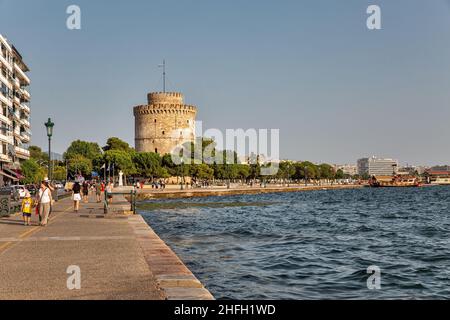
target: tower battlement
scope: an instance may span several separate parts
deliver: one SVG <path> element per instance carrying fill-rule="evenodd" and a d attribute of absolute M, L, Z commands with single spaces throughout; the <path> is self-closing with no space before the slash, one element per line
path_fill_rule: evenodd
<path fill-rule="evenodd" d="M 153 92 L 148 94 L 148 104 L 184 104 L 184 99 L 183 94 L 176 92 Z"/>

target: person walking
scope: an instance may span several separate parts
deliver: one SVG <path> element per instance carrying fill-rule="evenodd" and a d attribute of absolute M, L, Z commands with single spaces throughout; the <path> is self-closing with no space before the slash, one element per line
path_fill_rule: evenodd
<path fill-rule="evenodd" d="M 110 205 L 112 202 L 113 194 L 112 196 L 113 188 L 113 183 L 110 181 L 109 181 L 106 187 L 106 190 L 108 202 Z"/>
<path fill-rule="evenodd" d="M 89 185 L 87 181 L 84 181 L 82 186 L 82 190 L 84 203 L 88 203 L 89 191 Z"/>
<path fill-rule="evenodd" d="M 81 193 L 81 187 L 79 182 L 75 182 L 75 183 L 72 188 L 72 198 L 74 202 L 74 211 L 77 213 L 79 209 L 79 204 L 81 200 L 81 196 L 80 191 Z"/>
<path fill-rule="evenodd" d="M 94 188 L 95 186 L 96 199 L 97 197 L 97 203 L 100 203 L 101 201 L 102 187 L 100 182 L 96 182 Z"/>
<path fill-rule="evenodd" d="M 40 226 L 47 226 L 49 214 L 50 214 L 52 198 L 51 191 L 49 187 L 48 182 L 42 181 L 41 184 L 38 194 L 38 199 L 37 204 L 39 208 Z"/>

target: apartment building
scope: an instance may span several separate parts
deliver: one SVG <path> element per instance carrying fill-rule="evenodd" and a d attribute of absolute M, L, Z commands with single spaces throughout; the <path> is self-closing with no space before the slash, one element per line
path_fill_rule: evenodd
<path fill-rule="evenodd" d="M 27 90 L 30 84 L 30 80 L 26 74 L 29 70 L 18 50 L 0 34 L 0 186 L 3 185 L 17 182 L 21 178 L 20 163 L 30 158 L 28 149 L 28 145 L 31 139 L 30 112 L 30 94 Z"/>
<path fill-rule="evenodd" d="M 398 161 L 393 159 L 387 159 L 379 158 L 372 156 L 373 157 L 359 159 L 357 163 L 358 173 L 359 175 L 380 176 L 391 176 L 394 172 L 397 173 L 398 169 Z"/>

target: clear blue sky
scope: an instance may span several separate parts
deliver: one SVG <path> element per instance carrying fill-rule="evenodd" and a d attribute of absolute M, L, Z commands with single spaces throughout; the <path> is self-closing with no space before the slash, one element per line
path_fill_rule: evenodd
<path fill-rule="evenodd" d="M 50 115 L 56 122 L 54 144 L 55 150 L 62 153 L 70 141 L 77 139 L 96 141 L 103 145 L 108 136 L 117 136 L 134 145 L 134 123 L 131 107 L 145 102 L 147 92 L 161 90 L 161 72 L 156 66 L 165 58 L 168 64 L 168 89 L 184 92 L 187 102 L 199 106 L 198 120 L 203 120 L 205 128 L 280 128 L 282 158 L 303 159 L 335 163 L 354 163 L 358 157 L 372 155 L 389 156 L 411 164 L 450 164 L 450 0 L 408 0 L 386 1 L 381 0 L 237 1 L 190 0 L 168 1 L 0 0 L 0 32 L 16 45 L 31 68 L 32 117 L 33 143 L 47 148 L 43 124 Z M 366 27 L 366 9 L 369 4 L 379 4 L 382 9 L 382 31 L 369 31 Z M 82 12 L 82 30 L 72 32 L 66 28 L 66 7 L 71 4 L 80 5 Z"/>

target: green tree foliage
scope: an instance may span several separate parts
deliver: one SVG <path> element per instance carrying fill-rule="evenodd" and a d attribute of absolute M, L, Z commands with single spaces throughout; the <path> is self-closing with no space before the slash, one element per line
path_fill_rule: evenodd
<path fill-rule="evenodd" d="M 68 161 L 68 169 L 70 174 L 73 175 L 79 174 L 86 175 L 90 175 L 93 169 L 91 160 L 79 154 L 76 154 L 71 156 L 70 161 Z"/>
<path fill-rule="evenodd" d="M 205 164 L 200 164 L 196 165 L 192 165 L 191 168 L 191 173 L 192 177 L 201 180 L 209 180 L 213 178 L 214 176 L 214 170 L 209 165 Z"/>
<path fill-rule="evenodd" d="M 115 150 L 123 151 L 127 152 L 131 150 L 132 149 L 128 143 L 116 137 L 112 137 L 108 139 L 105 147 L 103 147 L 103 149 L 106 153 L 106 151 Z"/>
<path fill-rule="evenodd" d="M 53 169 L 53 174 L 52 176 L 54 180 L 57 180 L 61 181 L 66 180 L 66 170 L 65 166 L 55 166 Z"/>
<path fill-rule="evenodd" d="M 346 176 L 343 171 L 342 169 L 338 169 L 336 172 L 335 177 L 335 179 L 342 179 L 346 178 Z"/>
<path fill-rule="evenodd" d="M 67 150 L 64 154 L 64 160 L 70 160 L 78 156 L 81 156 L 92 161 L 94 159 L 101 155 L 101 149 L 97 143 L 78 140 L 73 141 Z"/>
<path fill-rule="evenodd" d="M 25 177 L 25 178 L 22 182 L 26 184 L 36 184 L 43 180 L 45 176 L 45 170 L 37 163 L 35 159 L 30 159 L 25 161 L 21 164 L 21 168 L 22 172 Z"/>
<path fill-rule="evenodd" d="M 47 162 L 48 160 L 48 153 L 43 152 L 41 148 L 37 146 L 30 146 L 28 150 L 29 150 L 30 154 L 30 158 L 35 160 L 39 163 Z"/>
<path fill-rule="evenodd" d="M 148 177 L 160 177 L 160 175 L 166 175 L 167 169 L 165 174 L 161 170 L 162 159 L 159 154 L 153 153 L 148 153 L 144 152 L 142 153 L 134 153 L 132 159 L 136 168 L 137 173 L 141 176 Z"/>
<path fill-rule="evenodd" d="M 318 178 L 323 179 L 330 180 L 335 178 L 335 171 L 333 167 L 331 165 L 327 164 L 321 164 L 317 167 L 318 169 Z"/>
<path fill-rule="evenodd" d="M 135 173 L 136 169 L 132 160 L 132 154 L 128 152 L 119 150 L 109 150 L 104 153 L 104 159 L 105 163 L 109 163 L 114 164 L 115 169 L 119 169 L 122 170 L 125 175 L 130 175 Z"/>

